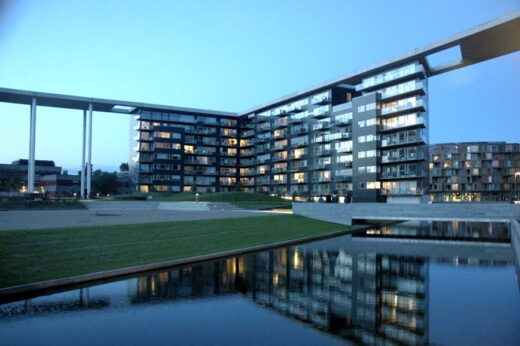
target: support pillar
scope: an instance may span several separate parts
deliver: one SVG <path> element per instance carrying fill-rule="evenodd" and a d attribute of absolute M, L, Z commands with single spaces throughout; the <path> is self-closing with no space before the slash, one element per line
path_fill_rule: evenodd
<path fill-rule="evenodd" d="M 87 185 L 86 190 L 87 188 L 87 198 L 91 198 L 91 189 L 92 167 L 91 161 L 92 157 L 92 122 L 93 118 L 92 116 L 93 108 L 92 103 L 89 104 L 88 113 L 88 131 L 87 150 L 88 154 L 87 159 L 87 168 L 86 172 L 87 176 L 86 178 Z"/>
<path fill-rule="evenodd" d="M 80 179 L 81 183 L 80 192 L 80 197 L 82 198 L 86 198 L 86 181 L 85 183 L 86 173 L 85 171 L 86 167 L 85 163 L 86 151 L 86 144 L 87 116 L 87 112 L 85 109 L 83 112 L 83 122 L 82 143 L 82 150 L 81 171 L 81 175 Z"/>
<path fill-rule="evenodd" d="M 34 192 L 35 184 L 35 142 L 36 120 L 36 106 L 37 102 L 35 97 L 32 100 L 30 111 L 30 139 L 29 148 L 28 171 L 28 183 L 27 190 L 30 194 Z"/>

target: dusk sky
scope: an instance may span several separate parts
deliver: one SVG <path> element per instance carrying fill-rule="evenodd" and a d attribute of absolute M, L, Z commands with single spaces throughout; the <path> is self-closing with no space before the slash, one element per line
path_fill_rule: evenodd
<path fill-rule="evenodd" d="M 375 63 L 389 59 L 520 9 L 520 0 L 420 1 L 142 1 L 10 1 L 0 0 L 0 87 L 236 112 L 241 111 Z M 520 142 L 520 52 L 431 78 L 429 82 L 430 142 L 497 141 Z M 64 168 L 76 172 L 81 160 L 82 113 L 78 111 L 38 107 L 36 159 L 51 159 Z M 120 163 L 129 161 L 129 116 L 103 113 L 94 113 L 93 162 L 95 168 L 116 169 Z M 0 103 L 0 164 L 28 156 L 29 106 Z"/>

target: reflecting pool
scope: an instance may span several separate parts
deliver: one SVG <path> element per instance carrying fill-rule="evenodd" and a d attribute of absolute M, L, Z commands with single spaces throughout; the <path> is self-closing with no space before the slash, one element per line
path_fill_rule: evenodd
<path fill-rule="evenodd" d="M 445 344 L 520 345 L 520 294 L 511 247 L 508 242 L 509 230 L 501 224 L 470 224 L 409 222 L 351 236 L 345 236 L 158 272 L 153 272 L 127 279 L 85 287 L 0 305 L 0 345 L 67 344 L 146 344 L 157 343 L 182 345 L 205 344 L 243 345 L 404 344 Z M 415 232 L 419 239 L 410 239 Z"/>

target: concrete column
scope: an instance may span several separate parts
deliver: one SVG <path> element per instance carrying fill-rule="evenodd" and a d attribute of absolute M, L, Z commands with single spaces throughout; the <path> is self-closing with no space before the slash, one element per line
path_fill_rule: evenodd
<path fill-rule="evenodd" d="M 91 163 L 92 155 L 92 122 L 93 118 L 92 115 L 93 109 L 92 103 L 89 104 L 88 115 L 88 134 L 87 149 L 88 153 L 87 160 L 87 188 L 87 198 L 91 198 L 91 185 L 92 167 Z"/>
<path fill-rule="evenodd" d="M 83 122 L 82 143 L 82 150 L 81 171 L 81 183 L 80 194 L 81 198 L 86 198 L 85 187 L 86 189 L 86 184 L 85 180 L 86 176 L 85 168 L 86 168 L 85 164 L 86 148 L 86 135 L 87 125 L 86 127 L 87 119 L 87 113 L 85 109 L 83 112 Z"/>
<path fill-rule="evenodd" d="M 30 110 L 30 141 L 29 148 L 28 171 L 28 183 L 27 190 L 30 194 L 34 192 L 35 182 L 35 142 L 36 120 L 36 106 L 37 100 L 33 97 Z"/>

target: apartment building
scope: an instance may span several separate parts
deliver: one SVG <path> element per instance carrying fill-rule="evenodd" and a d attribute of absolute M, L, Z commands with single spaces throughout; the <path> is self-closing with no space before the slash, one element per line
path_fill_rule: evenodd
<path fill-rule="evenodd" d="M 508 201 L 517 197 L 520 185 L 520 144 L 516 143 L 494 142 L 467 142 L 465 143 L 454 143 L 436 144 L 430 146 L 429 163 L 430 175 L 429 182 L 430 200 L 437 202 L 462 202 L 485 201 Z"/>
<path fill-rule="evenodd" d="M 427 175 L 426 146 L 428 142 L 427 83 L 423 67 L 417 60 L 404 65 L 351 78 L 352 86 L 342 83 L 309 91 L 285 100 L 255 109 L 244 114 L 228 114 L 194 111 L 167 112 L 144 108 L 134 119 L 134 139 L 138 142 L 131 160 L 139 167 L 134 175 L 140 192 L 163 191 L 175 192 L 184 191 L 208 192 L 238 190 L 267 193 L 306 199 L 335 194 L 345 200 L 364 202 L 385 201 L 389 198 L 420 198 L 424 193 Z"/>

